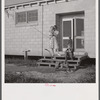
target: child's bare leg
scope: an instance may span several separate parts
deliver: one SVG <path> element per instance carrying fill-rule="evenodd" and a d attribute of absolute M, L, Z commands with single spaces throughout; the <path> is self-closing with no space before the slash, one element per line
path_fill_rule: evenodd
<path fill-rule="evenodd" d="M 70 58 L 73 59 L 73 52 L 71 50 L 70 54 Z"/>
<path fill-rule="evenodd" d="M 54 57 L 54 49 L 52 47 L 52 57 Z"/>

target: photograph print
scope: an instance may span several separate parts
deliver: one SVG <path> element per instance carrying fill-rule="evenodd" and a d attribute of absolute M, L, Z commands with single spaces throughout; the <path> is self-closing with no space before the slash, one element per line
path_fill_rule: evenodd
<path fill-rule="evenodd" d="M 4 37 L 5 45 L 4 44 L 5 51 L 5 55 L 4 53 L 5 59 L 5 83 L 96 83 L 96 67 L 97 69 L 96 62 L 96 33 L 97 35 L 96 28 L 96 0 L 5 0 L 4 14 L 5 16 L 4 21 L 5 19 L 5 28 L 4 33 L 5 33 Z"/>

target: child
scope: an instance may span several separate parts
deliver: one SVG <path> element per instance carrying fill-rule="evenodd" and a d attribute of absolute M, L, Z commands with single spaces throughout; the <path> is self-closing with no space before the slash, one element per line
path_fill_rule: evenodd
<path fill-rule="evenodd" d="M 68 57 L 72 59 L 73 59 L 73 46 L 71 37 L 70 36 L 67 44 L 66 57 Z"/>
<path fill-rule="evenodd" d="M 54 56 L 54 37 L 53 39 L 54 33 L 54 28 L 55 27 L 51 26 L 49 31 L 50 33 L 49 37 L 50 36 L 49 40 L 50 38 L 50 47 L 52 51 L 52 56 Z"/>
<path fill-rule="evenodd" d="M 57 38 L 56 40 L 58 33 L 59 35 L 59 31 L 57 30 L 57 26 L 55 25 L 50 27 L 50 32 L 49 30 L 50 34 L 50 47 L 52 50 L 52 54 L 53 58 L 56 52 L 58 53 L 58 47 Z"/>
<path fill-rule="evenodd" d="M 57 31 L 57 27 L 58 26 L 54 25 L 54 52 L 58 55 L 60 56 L 59 52 L 58 48 L 59 49 L 57 40 L 57 36 L 59 33 L 58 29 Z"/>

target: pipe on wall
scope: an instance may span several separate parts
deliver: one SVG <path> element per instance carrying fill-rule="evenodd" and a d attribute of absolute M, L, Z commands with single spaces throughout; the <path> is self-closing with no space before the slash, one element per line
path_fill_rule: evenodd
<path fill-rule="evenodd" d="M 44 21 L 43 23 L 44 15 L 44 7 L 45 6 L 41 5 L 42 9 L 42 57 L 43 55 L 43 33 L 44 29 L 43 31 L 44 27 L 43 28 Z"/>

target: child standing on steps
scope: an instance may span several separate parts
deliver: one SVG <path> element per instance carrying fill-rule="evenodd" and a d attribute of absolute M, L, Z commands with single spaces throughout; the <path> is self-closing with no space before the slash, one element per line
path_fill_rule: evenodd
<path fill-rule="evenodd" d="M 65 53 L 66 53 L 66 57 L 72 59 L 73 59 L 73 45 L 71 37 L 70 36 L 67 44 L 67 49 Z"/>
<path fill-rule="evenodd" d="M 58 45 L 57 36 L 59 33 L 58 29 L 57 31 L 57 27 L 58 26 L 54 25 L 54 37 L 55 35 L 54 40 L 54 53 L 59 55 L 59 54 L 58 50 L 59 52 L 58 48 L 59 49 Z"/>
<path fill-rule="evenodd" d="M 49 30 L 50 34 L 50 47 L 52 51 L 52 56 L 54 57 L 55 54 L 59 54 L 58 51 L 58 47 L 57 36 L 59 33 L 58 29 L 57 31 L 57 26 L 55 25 L 50 27 L 50 32 Z"/>
<path fill-rule="evenodd" d="M 50 36 L 49 40 L 50 38 L 50 48 L 52 51 L 52 56 L 54 56 L 54 37 L 53 39 L 54 33 L 54 28 L 55 27 L 51 26 L 49 31 L 50 33 L 49 37 Z"/>

